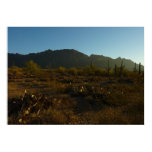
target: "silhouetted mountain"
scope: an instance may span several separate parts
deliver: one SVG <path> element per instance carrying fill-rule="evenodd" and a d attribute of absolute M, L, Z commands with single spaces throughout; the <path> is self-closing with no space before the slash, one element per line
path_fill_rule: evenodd
<path fill-rule="evenodd" d="M 106 57 L 102 55 L 94 55 L 88 56 L 84 54 L 73 49 L 69 49 L 57 50 L 54 51 L 49 49 L 43 52 L 37 53 L 32 53 L 25 55 L 20 54 L 16 53 L 17 54 L 8 53 L 8 67 L 10 67 L 14 65 L 19 67 L 23 67 L 26 61 L 32 60 L 43 68 L 56 68 L 62 66 L 67 68 L 74 67 L 83 67 L 89 65 L 90 65 L 91 61 L 96 67 L 105 68 L 107 68 L 107 61 L 109 60 L 110 67 L 113 68 L 114 68 L 115 64 L 118 66 L 120 66 L 122 61 L 122 59 L 126 69 L 133 70 L 135 63 L 132 61 L 128 59 L 121 58 L 113 59 L 109 57 Z M 138 65 L 137 63 L 137 67 L 138 69 Z"/>

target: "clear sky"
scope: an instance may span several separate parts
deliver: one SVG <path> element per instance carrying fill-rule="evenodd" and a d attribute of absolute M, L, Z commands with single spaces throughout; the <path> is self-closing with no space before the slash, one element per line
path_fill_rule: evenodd
<path fill-rule="evenodd" d="M 114 58 L 120 57 L 130 59 L 138 63 L 140 62 L 144 65 L 144 27 L 8 27 L 8 53 L 15 53 L 26 54 L 34 52 L 40 52 L 49 49 L 55 50 L 58 49 L 74 49 L 79 51 L 88 55 L 95 54 L 107 56 Z"/>

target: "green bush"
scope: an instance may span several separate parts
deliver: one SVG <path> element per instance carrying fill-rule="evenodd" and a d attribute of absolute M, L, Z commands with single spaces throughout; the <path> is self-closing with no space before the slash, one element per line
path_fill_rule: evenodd
<path fill-rule="evenodd" d="M 62 73 L 66 73 L 67 70 L 65 70 L 67 69 L 61 66 L 57 69 L 57 72 L 64 74 Z"/>
<path fill-rule="evenodd" d="M 8 75 L 21 76 L 22 74 L 22 68 L 20 68 L 16 66 L 12 66 L 11 68 L 8 68 Z"/>
<path fill-rule="evenodd" d="M 85 75 L 100 76 L 105 76 L 107 72 L 106 71 L 106 70 L 99 68 L 98 68 L 94 66 L 90 67 L 91 66 L 85 66 L 87 67 L 83 68 L 83 73 L 84 71 Z"/>
<path fill-rule="evenodd" d="M 100 68 L 96 68 L 94 71 L 95 76 L 105 76 L 106 74 L 106 70 L 104 70 Z"/>
<path fill-rule="evenodd" d="M 83 69 L 85 74 L 86 75 L 94 75 L 94 67 L 87 66 Z"/>
<path fill-rule="evenodd" d="M 77 75 L 78 73 L 77 69 L 73 67 L 69 69 L 68 68 L 68 73 L 72 75 Z"/>
<path fill-rule="evenodd" d="M 39 64 L 38 66 L 35 62 L 34 64 L 34 61 L 31 60 L 27 62 L 26 61 L 24 69 L 25 71 L 30 73 L 31 74 L 36 74 L 40 73 L 40 69 Z"/>

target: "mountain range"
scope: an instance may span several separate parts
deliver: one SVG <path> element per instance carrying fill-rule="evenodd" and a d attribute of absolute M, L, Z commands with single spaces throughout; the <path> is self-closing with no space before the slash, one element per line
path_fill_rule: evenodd
<path fill-rule="evenodd" d="M 107 68 L 108 63 L 109 61 L 109 66 L 112 68 L 114 68 L 115 64 L 118 66 L 120 66 L 122 61 L 125 66 L 125 68 L 129 70 L 133 70 L 135 66 L 135 62 L 129 59 L 121 58 L 120 57 L 115 59 L 101 55 L 95 55 L 93 54 L 89 56 L 78 51 L 73 49 L 52 50 L 51 50 L 49 49 L 42 52 L 26 54 L 26 55 L 15 53 L 17 54 L 9 53 L 8 54 L 8 67 L 14 66 L 23 67 L 26 62 L 30 60 L 32 60 L 36 63 L 42 68 L 57 68 L 61 66 L 68 68 L 73 67 L 84 67 L 91 64 L 92 63 L 97 67 L 103 68 L 103 69 Z M 136 65 L 137 69 L 139 65 L 137 63 Z M 145 66 L 142 66 L 142 70 L 144 67 Z"/>

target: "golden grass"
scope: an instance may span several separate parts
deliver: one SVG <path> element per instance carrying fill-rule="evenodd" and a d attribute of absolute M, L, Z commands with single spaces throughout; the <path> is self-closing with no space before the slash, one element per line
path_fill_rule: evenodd
<path fill-rule="evenodd" d="M 117 77 L 112 75 L 107 77 L 104 71 L 96 69 L 92 72 L 99 72 L 89 75 L 90 68 L 82 69 L 70 68 L 72 69 L 66 69 L 62 67 L 56 70 L 52 69 L 40 69 L 40 72 L 37 74 L 27 74 L 24 70 L 16 68 L 9 68 L 8 73 L 9 74 L 8 81 L 8 95 L 9 101 L 21 101 L 24 95 L 25 90 L 26 88 L 27 93 L 36 96 L 37 100 L 35 101 L 30 101 L 31 103 L 27 105 L 22 105 L 22 109 L 9 115 L 8 120 L 8 124 L 144 124 L 144 76 L 130 73 L 126 76 Z M 85 70 L 89 72 L 88 73 L 84 73 Z M 31 109 L 35 109 L 32 111 Z"/>

